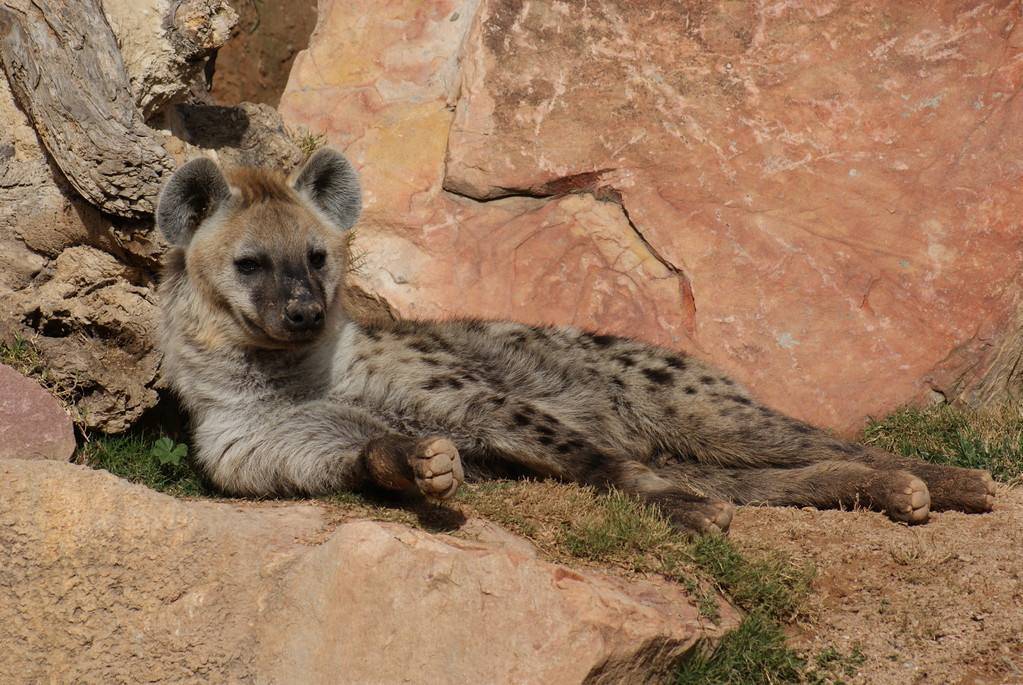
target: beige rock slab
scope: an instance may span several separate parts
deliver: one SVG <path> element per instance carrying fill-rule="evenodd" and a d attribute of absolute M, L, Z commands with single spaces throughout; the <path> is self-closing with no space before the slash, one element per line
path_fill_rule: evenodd
<path fill-rule="evenodd" d="M 180 681 L 302 683 L 517 683 L 662 682 L 674 661 L 700 638 L 715 639 L 738 622 L 734 611 L 723 605 L 721 627 L 706 624 L 680 587 L 663 581 L 631 580 L 574 570 L 539 560 L 519 546 L 473 542 L 390 524 L 360 521 L 329 529 L 317 506 L 300 503 L 264 504 L 178 500 L 83 467 L 68 464 L 0 460 L 0 547 L 6 551 L 0 570 L 0 624 L 5 626 L 4 649 L 0 651 L 0 681 Z"/>

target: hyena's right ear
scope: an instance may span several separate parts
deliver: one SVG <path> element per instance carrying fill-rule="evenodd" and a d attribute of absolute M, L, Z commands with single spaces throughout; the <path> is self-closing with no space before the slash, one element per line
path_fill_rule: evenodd
<path fill-rule="evenodd" d="M 223 174 L 212 160 L 205 158 L 197 158 L 183 165 L 173 174 L 160 193 L 156 216 L 159 228 L 169 242 L 178 247 L 186 246 L 201 223 L 215 212 L 219 205 L 230 197 L 230 188 Z"/>

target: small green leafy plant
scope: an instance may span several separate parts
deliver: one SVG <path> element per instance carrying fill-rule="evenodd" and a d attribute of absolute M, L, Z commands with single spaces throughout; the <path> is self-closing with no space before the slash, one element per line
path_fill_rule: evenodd
<path fill-rule="evenodd" d="M 140 430 L 117 436 L 91 435 L 78 452 L 77 461 L 95 468 L 101 468 L 130 481 L 143 484 L 161 492 L 186 497 L 209 496 L 215 494 L 207 485 L 188 457 L 188 447 L 164 435 L 154 439 L 151 433 Z"/>
<path fill-rule="evenodd" d="M 188 449 L 186 445 L 181 443 L 175 443 L 170 437 L 160 437 L 154 444 L 150 451 L 151 456 L 157 459 L 160 464 L 167 465 L 179 466 L 188 453 Z"/>

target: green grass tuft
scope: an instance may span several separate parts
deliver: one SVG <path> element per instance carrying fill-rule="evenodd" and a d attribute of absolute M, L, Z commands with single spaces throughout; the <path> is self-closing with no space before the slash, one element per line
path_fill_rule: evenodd
<path fill-rule="evenodd" d="M 696 539 L 692 544 L 691 551 L 695 563 L 712 577 L 720 588 L 728 595 L 737 606 L 749 612 L 757 612 L 773 620 L 784 621 L 794 617 L 809 589 L 814 573 L 812 567 L 796 567 L 780 553 L 772 553 L 755 557 L 742 554 L 725 538 L 718 536 L 705 536 Z"/>
<path fill-rule="evenodd" d="M 600 561 L 605 561 L 637 554 L 646 554 L 670 542 L 675 534 L 668 523 L 656 513 L 631 496 L 615 491 L 597 500 L 599 507 L 594 515 L 586 516 L 571 522 L 566 530 L 564 543 L 573 556 Z"/>
<path fill-rule="evenodd" d="M 1023 408 L 1016 406 L 1008 406 L 998 409 L 978 410 L 943 404 L 925 408 L 906 407 L 880 420 L 871 421 L 864 434 L 864 441 L 887 450 L 923 459 L 934 463 L 989 470 L 995 479 L 1007 483 L 1023 483 Z"/>
<path fill-rule="evenodd" d="M 703 572 L 709 575 L 724 594 L 737 606 L 747 612 L 739 628 L 729 634 L 710 652 L 697 651 L 677 670 L 675 682 L 679 685 L 699 683 L 733 685 L 805 682 L 809 677 L 806 660 L 787 645 L 782 623 L 794 617 L 809 589 L 814 572 L 812 568 L 794 566 L 779 553 L 751 557 L 739 552 L 730 541 L 720 536 L 704 536 L 693 540 L 688 549 L 692 560 Z"/>
<path fill-rule="evenodd" d="M 94 436 L 78 451 L 78 461 L 91 467 L 104 469 L 129 481 L 145 485 L 155 490 L 176 496 L 187 497 L 211 496 L 216 494 L 207 485 L 198 471 L 186 457 L 176 463 L 169 461 L 161 464 L 161 451 L 154 448 L 159 440 L 170 440 L 143 431 L 114 436 Z"/>
<path fill-rule="evenodd" d="M 807 662 L 786 645 L 785 637 L 777 622 L 758 611 L 748 615 L 737 629 L 726 635 L 710 653 L 696 653 L 681 665 L 674 678 L 675 685 L 749 685 L 791 683 L 799 683 Z"/>

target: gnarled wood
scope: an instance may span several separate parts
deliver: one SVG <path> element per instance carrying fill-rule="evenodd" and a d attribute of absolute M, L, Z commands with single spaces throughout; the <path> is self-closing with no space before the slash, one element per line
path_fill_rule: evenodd
<path fill-rule="evenodd" d="M 153 212 L 163 173 L 172 169 L 172 161 L 141 120 L 128 87 L 128 79 L 114 35 L 97 0 L 0 0 L 0 57 L 16 98 L 31 120 L 42 141 L 68 180 L 82 196 L 104 212 L 129 217 Z"/>

